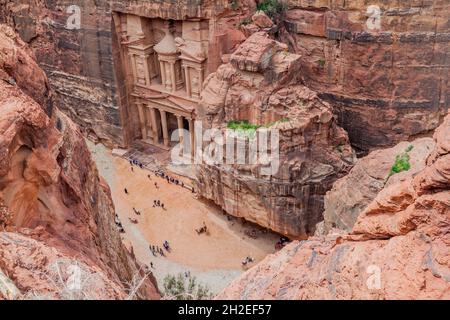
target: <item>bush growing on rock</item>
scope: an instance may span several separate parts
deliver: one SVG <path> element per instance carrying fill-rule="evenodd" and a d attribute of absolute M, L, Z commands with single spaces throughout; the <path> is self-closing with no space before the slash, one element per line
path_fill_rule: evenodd
<path fill-rule="evenodd" d="M 187 277 L 181 273 L 176 276 L 174 275 L 167 275 L 164 280 L 164 299 L 169 300 L 201 300 L 212 299 L 213 296 L 208 287 L 198 283 L 196 277 L 189 276 Z"/>

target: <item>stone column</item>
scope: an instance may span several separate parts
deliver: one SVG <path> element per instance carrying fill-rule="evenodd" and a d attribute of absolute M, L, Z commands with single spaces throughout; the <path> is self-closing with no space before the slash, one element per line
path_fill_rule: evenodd
<path fill-rule="evenodd" d="M 181 146 L 180 151 L 181 153 L 184 149 L 184 130 L 183 117 L 179 115 L 177 115 L 178 128 L 179 132 L 180 146 Z"/>
<path fill-rule="evenodd" d="M 131 66 L 133 77 L 133 83 L 136 84 L 137 82 L 138 76 L 136 72 L 136 66 L 135 55 L 132 53 L 129 54 L 131 61 Z"/>
<path fill-rule="evenodd" d="M 145 72 L 146 83 L 149 87 L 151 84 L 150 67 L 148 63 L 149 57 L 151 57 L 147 54 L 146 53 L 143 57 L 144 68 Z"/>
<path fill-rule="evenodd" d="M 166 86 L 166 78 L 165 63 L 161 61 L 160 62 L 161 79 L 162 84 L 165 89 Z"/>
<path fill-rule="evenodd" d="M 142 139 L 145 140 L 147 139 L 147 134 L 145 117 L 144 108 L 142 103 L 137 103 L 138 111 L 139 114 L 140 128 L 142 136 Z"/>
<path fill-rule="evenodd" d="M 203 68 L 201 68 L 197 69 L 197 70 L 199 74 L 199 82 L 198 87 L 199 97 L 202 91 L 202 88 L 204 79 L 204 75 Z"/>
<path fill-rule="evenodd" d="M 153 126 L 151 118 L 150 109 L 148 105 L 144 105 L 144 115 L 146 123 L 147 135 L 148 138 L 153 138 Z"/>
<path fill-rule="evenodd" d="M 190 141 L 191 151 L 191 155 L 194 159 L 195 155 L 195 134 L 194 121 L 193 119 L 189 119 L 189 127 Z"/>
<path fill-rule="evenodd" d="M 153 140 L 154 144 L 158 144 L 159 142 L 159 138 L 158 129 L 156 121 L 156 117 L 155 108 L 151 107 L 150 108 L 150 114 L 152 126 Z"/>
<path fill-rule="evenodd" d="M 172 81 L 172 92 L 175 92 L 177 88 L 176 82 L 175 67 L 175 63 L 174 61 L 170 61 L 170 74 Z"/>
<path fill-rule="evenodd" d="M 164 146 L 169 147 L 170 147 L 169 132 L 168 133 L 167 120 L 167 116 L 165 111 L 160 109 L 162 127 L 163 133 Z"/>
<path fill-rule="evenodd" d="M 184 67 L 185 71 L 185 77 L 186 91 L 189 97 L 193 96 L 192 95 L 191 87 L 190 70 L 188 66 L 186 66 Z"/>

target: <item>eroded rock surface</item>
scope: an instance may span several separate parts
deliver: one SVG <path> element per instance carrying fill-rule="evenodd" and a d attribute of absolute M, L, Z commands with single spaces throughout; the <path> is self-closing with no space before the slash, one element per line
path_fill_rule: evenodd
<path fill-rule="evenodd" d="M 448 249 L 450 245 L 450 131 L 450 114 L 435 132 L 434 137 L 436 145 L 427 160 L 425 168 L 415 175 L 393 183 L 378 194 L 361 214 L 351 232 L 341 236 L 315 237 L 307 241 L 292 243 L 276 254 L 268 257 L 261 263 L 243 275 L 220 294 L 218 298 L 231 299 L 450 299 L 450 255 Z"/>
<path fill-rule="evenodd" d="M 257 32 L 245 41 L 230 58 L 230 63 L 221 66 L 217 71 L 206 79 L 198 112 L 198 116 L 203 122 L 204 129 L 213 128 L 224 131 L 229 121 L 246 120 L 253 124 L 268 126 L 279 131 L 279 169 L 267 174 L 261 174 L 260 170 L 263 165 L 251 163 L 245 165 L 209 164 L 199 165 L 197 189 L 202 196 L 215 202 L 231 215 L 238 216 L 294 238 L 301 238 L 313 233 L 316 223 L 322 220 L 323 196 L 335 180 L 347 173 L 354 161 L 352 151 L 345 131 L 337 125 L 331 106 L 319 99 L 316 93 L 300 84 L 298 77 L 301 73 L 300 56 L 286 52 L 286 46 L 269 38 L 265 32 Z"/>
<path fill-rule="evenodd" d="M 325 206 L 323 226 L 321 226 L 321 234 L 327 234 L 330 230 L 335 229 L 346 231 L 350 231 L 355 223 L 359 215 L 365 208 L 383 189 L 400 182 L 409 179 L 417 173 L 423 170 L 426 164 L 426 160 L 434 148 L 435 144 L 433 138 L 423 138 L 410 142 L 402 142 L 392 148 L 379 150 L 372 152 L 367 156 L 358 160 L 357 164 L 352 169 L 348 175 L 340 179 L 334 184 L 332 189 L 325 195 Z M 390 174 L 391 169 L 395 163 L 397 156 L 405 153 L 408 149 L 412 149 L 407 153 L 409 158 L 410 169 L 391 175 Z"/>
<path fill-rule="evenodd" d="M 127 282 L 131 283 L 134 277 L 144 277 L 144 272 L 122 243 L 119 232 L 114 222 L 115 213 L 108 186 L 101 179 L 80 131 L 77 126 L 54 106 L 46 75 L 37 66 L 30 51 L 20 39 L 10 28 L 0 24 L 0 228 L 0 270 L 25 296 L 31 289 L 37 295 L 47 295 L 52 298 L 66 298 L 50 282 L 46 282 L 44 275 L 51 271 L 50 266 L 60 260 L 77 262 L 86 273 L 96 272 L 99 287 L 86 295 L 92 297 L 106 299 L 122 298 L 127 296 Z M 138 296 L 142 298 L 159 298 L 150 274 L 139 289 Z"/>

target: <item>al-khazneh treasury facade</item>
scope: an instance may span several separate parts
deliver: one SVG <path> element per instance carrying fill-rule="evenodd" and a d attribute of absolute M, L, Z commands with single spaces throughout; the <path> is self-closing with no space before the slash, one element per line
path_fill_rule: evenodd
<path fill-rule="evenodd" d="M 175 20 L 149 19 L 133 15 L 122 15 L 120 19 L 123 27 L 121 34 L 121 47 L 124 52 L 125 64 L 132 71 L 132 80 L 131 93 L 133 106 L 138 113 L 141 136 L 143 141 L 165 148 L 171 148 L 171 132 L 179 128 L 180 140 L 188 139 L 193 145 L 194 136 L 193 123 L 195 116 L 195 109 L 199 99 L 203 81 L 206 75 L 206 64 L 208 53 L 209 24 L 207 20 L 196 19 L 179 21 Z M 189 137 L 184 137 L 182 133 L 183 128 L 189 131 Z"/>

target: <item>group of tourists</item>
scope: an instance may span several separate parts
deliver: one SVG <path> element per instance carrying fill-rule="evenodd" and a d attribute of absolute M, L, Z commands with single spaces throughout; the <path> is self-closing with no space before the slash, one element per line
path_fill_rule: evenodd
<path fill-rule="evenodd" d="M 197 229 L 194 230 L 196 231 L 198 235 L 200 235 L 204 233 L 207 233 L 208 230 L 205 222 L 203 222 L 203 226 L 201 228 Z"/>
<path fill-rule="evenodd" d="M 195 191 L 193 187 L 190 188 L 184 184 L 185 183 L 175 178 L 171 177 L 167 174 L 161 170 L 158 171 L 155 171 L 155 176 L 159 177 L 166 180 L 168 182 L 166 183 L 172 184 L 183 187 L 184 188 L 190 189 L 192 193 L 195 193 Z M 158 189 L 157 183 L 155 181 L 155 185 Z"/>
<path fill-rule="evenodd" d="M 133 166 L 137 166 L 142 169 L 144 168 L 144 165 L 139 161 L 135 159 L 132 159 L 132 157 L 129 161 L 131 166 L 131 170 L 134 171 L 133 168 L 134 170 Z"/>
<path fill-rule="evenodd" d="M 125 231 L 119 217 L 117 213 L 116 212 L 115 219 L 115 223 L 120 233 L 125 233 Z"/>
<path fill-rule="evenodd" d="M 170 252 L 170 246 L 168 241 L 166 239 L 163 243 L 163 248 L 162 248 L 157 245 L 149 245 L 149 248 L 153 255 L 153 256 L 157 257 L 159 255 L 163 257 L 165 257 L 165 254 L 163 249 L 164 247 L 165 251 Z"/>
<path fill-rule="evenodd" d="M 254 258 L 253 258 L 249 256 L 247 256 L 242 262 L 242 266 L 245 266 L 249 264 L 249 263 L 253 263 L 254 262 Z"/>
<path fill-rule="evenodd" d="M 154 208 L 159 207 L 163 209 L 164 210 L 166 210 L 165 207 L 164 203 L 159 200 L 154 200 L 153 207 Z"/>

